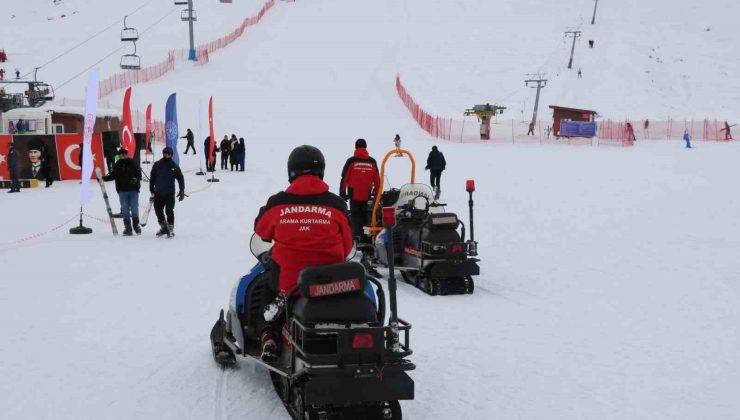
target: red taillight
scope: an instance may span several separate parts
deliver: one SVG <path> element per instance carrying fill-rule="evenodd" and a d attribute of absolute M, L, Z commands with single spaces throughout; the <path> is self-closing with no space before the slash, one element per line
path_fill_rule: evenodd
<path fill-rule="evenodd" d="M 393 207 L 383 207 L 382 210 L 382 217 L 383 225 L 386 226 L 393 225 L 396 223 L 396 219 L 395 208 Z"/>
<path fill-rule="evenodd" d="M 352 346 L 353 349 L 370 349 L 374 348 L 374 343 L 373 336 L 368 333 L 355 333 L 353 337 Z"/>
<path fill-rule="evenodd" d="M 467 180 L 466 183 L 466 191 L 469 192 L 474 192 L 475 190 L 475 181 L 473 180 Z"/>
<path fill-rule="evenodd" d="M 463 253 L 463 248 L 461 244 L 455 244 L 451 246 L 451 253 L 454 254 L 459 254 Z"/>

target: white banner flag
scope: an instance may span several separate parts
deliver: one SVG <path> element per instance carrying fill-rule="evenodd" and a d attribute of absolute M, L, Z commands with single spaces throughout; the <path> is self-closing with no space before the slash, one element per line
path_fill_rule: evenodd
<path fill-rule="evenodd" d="M 91 73 L 86 90 L 84 128 L 83 135 L 82 168 L 80 190 L 80 204 L 82 208 L 89 199 L 91 195 L 88 188 L 90 179 L 93 171 L 93 161 L 91 147 L 91 141 L 97 114 L 99 69 L 95 68 Z"/>

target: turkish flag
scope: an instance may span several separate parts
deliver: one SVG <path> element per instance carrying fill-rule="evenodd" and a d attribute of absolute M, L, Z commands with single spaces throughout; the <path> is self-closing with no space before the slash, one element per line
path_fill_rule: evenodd
<path fill-rule="evenodd" d="M 8 143 L 12 142 L 12 135 L 0 135 L 0 178 L 4 180 L 10 179 L 10 177 L 7 159 L 8 159 Z"/>
<path fill-rule="evenodd" d="M 83 133 L 77 134 L 56 134 L 56 141 L 57 153 L 60 171 L 60 178 L 63 180 L 69 180 L 74 179 L 78 181 L 81 177 L 80 146 L 83 142 Z M 100 133 L 94 133 L 91 140 L 93 160 L 93 167 L 101 169 L 105 174 L 105 168 L 102 141 Z M 94 170 L 91 179 L 95 179 Z"/>
<path fill-rule="evenodd" d="M 128 156 L 132 157 L 135 155 L 136 145 L 132 123 L 132 118 L 130 105 L 131 87 L 129 87 L 125 93 L 123 107 L 122 133 L 121 140 L 121 144 L 128 152 Z"/>

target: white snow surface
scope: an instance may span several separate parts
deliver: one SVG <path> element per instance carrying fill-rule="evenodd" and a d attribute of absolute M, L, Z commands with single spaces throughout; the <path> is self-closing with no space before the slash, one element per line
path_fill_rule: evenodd
<path fill-rule="evenodd" d="M 255 263 L 247 247 L 259 206 L 287 184 L 285 162 L 290 149 L 304 143 L 320 146 L 328 161 L 326 180 L 336 192 L 341 168 L 357 137 L 367 138 L 370 152 L 380 160 L 397 132 L 419 163 L 416 176 L 425 182 L 424 160 L 433 143 L 447 156 L 442 201 L 467 222 L 465 179 L 475 179 L 476 239 L 480 242 L 481 270 L 473 296 L 430 297 L 405 284 L 399 284 L 399 315 L 411 322 L 416 400 L 401 403 L 407 419 L 573 418 L 586 419 L 732 419 L 740 412 L 736 391 L 740 383 L 740 315 L 738 194 L 733 194 L 740 171 L 740 145 L 698 142 L 691 151 L 674 141 L 638 142 L 633 148 L 484 145 L 462 145 L 430 140 L 415 124 L 395 94 L 393 82 L 398 71 L 416 98 L 436 112 L 455 112 L 480 100 L 480 92 L 515 91 L 522 75 L 545 63 L 568 64 L 560 29 L 584 23 L 584 31 L 598 31 L 596 57 L 586 58 L 584 33 L 577 55 L 586 80 L 562 73 L 543 93 L 543 104 L 594 97 L 616 117 L 633 110 L 643 116 L 718 116 L 738 110 L 737 60 L 723 61 L 720 50 L 734 48 L 730 26 L 739 7 L 732 1 L 712 0 L 688 7 L 663 0 L 604 2 L 595 27 L 587 26 L 592 1 L 522 2 L 298 0 L 295 4 L 281 2 L 232 46 L 211 56 L 208 66 L 184 67 L 154 83 L 134 86 L 133 100 L 138 110 L 153 101 L 156 118 L 163 118 L 165 97 L 177 91 L 180 129 L 197 128 L 197 102 L 214 95 L 217 139 L 233 132 L 247 140 L 247 171 L 215 173 L 221 182 L 213 185 L 192 173 L 199 166 L 195 156 L 181 157 L 190 197 L 176 206 L 176 239 L 156 239 L 153 220 L 140 238 L 112 237 L 99 192 L 85 208 L 92 236 L 67 235 L 75 221 L 49 233 L 17 244 L 9 243 L 49 230 L 74 217 L 78 209 L 78 182 L 69 181 L 12 195 L 0 194 L 0 337 L 0 417 L 11 419 L 207 419 L 288 419 L 265 371 L 246 360 L 223 372 L 212 360 L 208 334 L 236 279 Z M 137 6 L 120 2 L 63 0 L 62 7 L 39 1 L 14 2 L 16 20 L 2 16 L 2 42 L 34 48 L 49 43 L 54 51 L 74 45 L 98 27 Z M 197 31 L 221 36 L 259 9 L 263 2 L 235 0 L 232 5 L 200 4 Z M 175 14 L 151 31 L 151 54 L 185 46 L 185 26 Z M 84 56 L 97 57 L 115 47 L 116 30 L 112 39 L 58 67 L 60 74 L 76 74 Z M 45 20 L 51 9 L 76 6 L 88 27 Z M 397 187 L 408 179 L 408 163 L 392 158 L 387 182 Z M 664 63 L 623 59 L 627 51 L 646 52 L 659 45 Z M 647 70 L 661 73 L 654 92 L 637 76 Z M 171 2 L 150 3 L 149 23 L 165 13 Z M 21 30 L 30 23 L 66 28 L 64 32 Z M 69 85 L 68 96 L 83 97 L 84 76 Z M 578 93 L 576 83 L 590 84 L 593 94 Z M 613 83 L 608 87 L 587 79 L 597 75 Z M 693 37 L 711 36 L 715 43 L 701 43 Z M 531 103 L 531 88 L 518 92 Z M 673 63 L 680 55 L 693 64 Z M 107 99 L 120 103 L 122 92 Z"/>

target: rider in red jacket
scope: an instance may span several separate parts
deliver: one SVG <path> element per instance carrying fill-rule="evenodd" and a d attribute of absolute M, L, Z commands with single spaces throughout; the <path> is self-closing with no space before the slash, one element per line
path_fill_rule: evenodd
<path fill-rule="evenodd" d="M 350 211 L 354 236 L 359 237 L 362 242 L 366 238 L 363 232 L 363 226 L 368 225 L 368 201 L 371 197 L 371 191 L 379 189 L 380 181 L 376 160 L 369 156 L 367 149 L 367 142 L 363 139 L 358 139 L 355 143 L 355 149 L 353 157 L 349 158 L 346 162 L 342 171 L 342 175 L 340 187 L 340 195 L 344 200 L 350 199 Z"/>
<path fill-rule="evenodd" d="M 286 190 L 270 197 L 266 205 L 262 207 L 255 221 L 255 232 L 262 240 L 275 242 L 271 253 L 272 273 L 277 276 L 277 282 L 281 293 L 286 294 L 297 285 L 298 276 L 303 269 L 310 266 L 340 263 L 345 261 L 353 246 L 353 241 L 347 215 L 346 203 L 339 197 L 329 191 L 329 187 L 323 180 L 325 161 L 320 150 L 312 146 L 303 145 L 293 150 L 288 161 L 288 171 L 290 184 Z M 262 358 L 269 362 L 277 359 L 277 346 L 272 331 L 273 327 L 269 322 L 262 329 L 261 336 L 263 351 Z"/>

